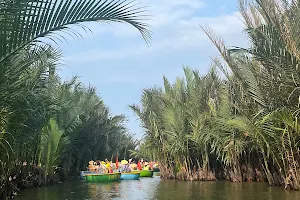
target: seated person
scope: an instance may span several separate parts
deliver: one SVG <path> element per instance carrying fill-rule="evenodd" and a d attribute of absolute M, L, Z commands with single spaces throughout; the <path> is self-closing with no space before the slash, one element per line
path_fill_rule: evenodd
<path fill-rule="evenodd" d="M 131 171 L 130 167 L 129 169 L 129 164 L 124 164 L 122 165 L 121 166 L 119 172 L 124 173 L 132 172 Z"/>
<path fill-rule="evenodd" d="M 137 170 L 137 164 L 131 164 L 130 167 L 131 170 Z"/>
<path fill-rule="evenodd" d="M 104 174 L 102 173 L 107 173 L 108 170 L 107 169 L 105 165 L 106 164 L 100 163 L 99 167 L 98 168 L 98 173 Z"/>
<path fill-rule="evenodd" d="M 143 170 L 150 170 L 149 165 L 147 164 L 145 164 L 143 168 Z"/>

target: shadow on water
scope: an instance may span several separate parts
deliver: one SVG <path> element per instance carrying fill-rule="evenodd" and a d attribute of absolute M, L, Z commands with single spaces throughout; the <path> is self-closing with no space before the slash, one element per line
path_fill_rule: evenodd
<path fill-rule="evenodd" d="M 141 178 L 141 180 L 123 181 L 111 183 L 86 183 L 83 181 L 72 181 L 52 186 L 24 190 L 21 196 L 17 197 L 16 200 L 97 200 L 102 199 L 111 200 L 109 199 L 118 200 L 165 200 L 169 199 L 176 200 L 248 200 L 293 200 L 300 199 L 300 192 L 285 191 L 281 188 L 275 187 L 268 187 L 268 185 L 264 183 L 232 183 L 223 181 L 213 182 L 184 182 L 172 180 L 162 180 L 158 177 L 152 178 Z"/>
<path fill-rule="evenodd" d="M 300 199 L 300 192 L 289 191 L 285 191 L 279 187 L 270 187 L 264 183 L 234 183 L 222 181 L 214 182 L 190 182 L 168 181 L 162 181 L 162 182 L 156 195 L 156 199 L 168 199 L 179 200 L 183 199 L 190 200 L 194 199 L 205 200 L 291 200 Z"/>

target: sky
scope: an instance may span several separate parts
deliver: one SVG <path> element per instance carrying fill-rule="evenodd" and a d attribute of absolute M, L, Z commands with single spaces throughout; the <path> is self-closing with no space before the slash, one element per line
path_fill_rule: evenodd
<path fill-rule="evenodd" d="M 92 33 L 83 33 L 81 38 L 67 38 L 67 41 L 60 45 L 64 53 L 62 58 L 64 63 L 60 68 L 59 73 L 64 80 L 68 80 L 73 76 L 77 75 L 84 84 L 96 87 L 98 93 L 102 98 L 113 114 L 123 114 L 127 116 L 128 121 L 126 124 L 130 132 L 134 134 L 136 138 L 141 139 L 143 134 L 140 122 L 133 112 L 129 109 L 128 105 L 135 104 L 139 104 L 143 88 L 149 88 L 153 86 L 160 86 L 163 84 L 162 77 L 165 76 L 172 82 L 178 76 L 183 76 L 183 66 L 188 66 L 194 69 L 198 69 L 204 75 L 209 69 L 211 63 L 211 58 L 215 57 L 219 55 L 216 49 L 201 30 L 200 25 L 208 25 L 219 35 L 224 39 L 226 45 L 231 46 L 244 46 L 246 42 L 243 23 L 237 8 L 237 0 L 140 0 L 144 5 L 148 6 L 148 12 L 151 16 L 148 22 L 151 25 L 152 37 L 151 45 L 147 45 L 137 30 L 126 24 L 116 24 L 93 23 L 86 24 L 92 31 Z"/>

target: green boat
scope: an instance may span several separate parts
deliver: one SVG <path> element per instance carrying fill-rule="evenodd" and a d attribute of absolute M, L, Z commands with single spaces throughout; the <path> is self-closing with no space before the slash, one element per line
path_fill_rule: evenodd
<path fill-rule="evenodd" d="M 121 173 L 107 173 L 105 174 L 87 174 L 84 176 L 86 181 L 91 183 L 108 182 L 119 181 L 121 176 Z"/>
<path fill-rule="evenodd" d="M 153 171 L 149 170 L 141 170 L 140 173 L 140 177 L 153 177 Z"/>
<path fill-rule="evenodd" d="M 160 172 L 160 169 L 157 167 L 152 169 L 154 170 L 152 171 L 156 172 Z"/>

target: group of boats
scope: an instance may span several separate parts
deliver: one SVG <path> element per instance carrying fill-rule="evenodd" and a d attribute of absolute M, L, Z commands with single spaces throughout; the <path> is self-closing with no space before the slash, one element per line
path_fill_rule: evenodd
<path fill-rule="evenodd" d="M 102 174 L 94 172 L 86 171 L 82 171 L 81 174 L 81 179 L 83 179 L 87 181 L 87 182 L 91 182 L 95 183 L 100 182 L 110 182 L 122 180 L 137 180 L 141 177 L 153 177 L 153 172 L 155 171 L 149 170 L 142 170 L 140 171 L 122 172 L 104 173 Z"/>
<path fill-rule="evenodd" d="M 99 172 L 99 170 L 94 170 L 94 168 L 89 167 L 89 171 L 81 171 L 80 176 L 80 178 L 90 183 L 108 182 L 112 182 L 122 180 L 139 180 L 141 176 L 142 177 L 153 177 L 154 172 L 159 172 L 158 166 L 157 165 L 153 167 L 153 163 L 149 168 L 148 164 L 143 167 L 135 167 L 135 164 L 130 165 L 128 162 L 123 162 L 123 165 L 121 161 L 121 165 L 119 170 L 119 166 L 115 167 L 113 171 L 111 165 L 115 166 L 115 164 L 104 164 L 104 162 L 102 162 L 103 164 L 100 163 L 98 167 L 101 168 L 101 166 L 109 166 L 106 168 L 110 170 Z M 124 170 L 127 166 L 128 170 Z"/>

